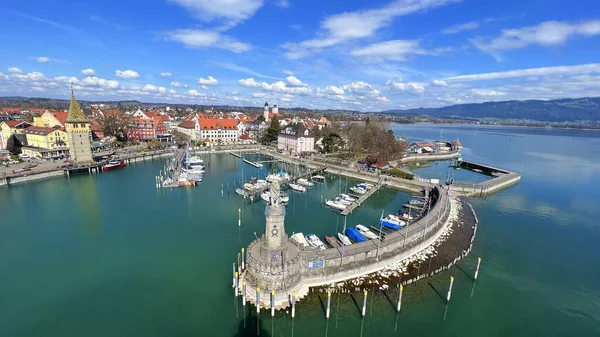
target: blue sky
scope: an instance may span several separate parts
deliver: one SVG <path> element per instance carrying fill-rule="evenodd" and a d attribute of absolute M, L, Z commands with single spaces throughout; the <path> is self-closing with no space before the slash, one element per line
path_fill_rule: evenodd
<path fill-rule="evenodd" d="M 398 108 L 433 107 L 462 103 L 502 100 L 600 96 L 600 1 L 584 0 L 575 1 L 383 0 L 368 1 L 258 0 L 166 0 L 126 1 L 106 0 L 98 2 L 5 0 L 0 6 L 0 96 L 15 95 L 67 98 L 72 84 L 81 99 L 108 100 L 135 99 L 147 102 L 194 103 L 208 105 L 228 104 L 261 107 L 266 100 L 282 107 L 339 108 L 372 111 Z"/>

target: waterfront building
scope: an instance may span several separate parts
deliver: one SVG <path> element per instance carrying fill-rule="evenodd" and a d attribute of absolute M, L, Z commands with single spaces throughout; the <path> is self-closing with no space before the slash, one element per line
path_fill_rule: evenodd
<path fill-rule="evenodd" d="M 55 111 L 45 110 L 42 114 L 38 116 L 34 116 L 34 123 L 33 121 L 34 126 L 51 128 L 56 127 L 64 127 L 65 121 L 68 116 L 68 112 L 60 111 Z"/>
<path fill-rule="evenodd" d="M 0 128 L 5 142 L 7 142 L 10 137 L 14 135 L 22 135 L 24 130 L 33 125 L 30 123 L 25 121 L 15 120 L 8 120 L 6 121 L 0 122 Z M 22 137 L 23 141 L 26 137 Z"/>
<path fill-rule="evenodd" d="M 53 128 L 34 126 L 22 130 L 26 137 L 26 144 L 21 149 L 22 153 L 34 157 L 49 159 L 54 158 L 65 157 L 69 155 L 69 142 L 67 132 L 62 128 Z"/>
<path fill-rule="evenodd" d="M 200 129 L 199 128 L 199 125 L 196 120 L 192 119 L 193 120 L 185 120 L 179 124 L 177 125 L 176 130 L 184 134 L 190 139 L 195 141 L 199 139 L 197 139 L 197 135 L 196 128 Z"/>
<path fill-rule="evenodd" d="M 146 141 L 154 139 L 157 139 L 159 135 L 163 135 L 167 134 L 167 129 L 163 122 L 164 121 L 156 116 L 155 116 L 151 119 L 141 118 L 133 118 L 131 119 L 127 129 L 127 135 L 129 140 L 140 141 Z"/>
<path fill-rule="evenodd" d="M 78 163 L 91 163 L 92 161 L 90 134 L 90 125 L 79 105 L 72 90 L 72 94 L 70 104 L 68 111 L 68 115 L 65 121 L 65 128 L 67 133 L 71 159 Z"/>
<path fill-rule="evenodd" d="M 231 143 L 238 141 L 238 128 L 234 119 L 229 119 L 204 118 L 199 121 L 200 131 L 200 139 L 207 142 Z"/>
<path fill-rule="evenodd" d="M 314 152 L 314 140 L 315 142 L 314 134 L 301 123 L 297 123 L 288 126 L 279 132 L 277 142 L 278 149 L 289 152 L 295 153 Z"/>

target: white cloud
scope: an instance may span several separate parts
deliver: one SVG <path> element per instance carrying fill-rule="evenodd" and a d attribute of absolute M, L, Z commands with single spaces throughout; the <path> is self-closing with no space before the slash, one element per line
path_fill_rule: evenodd
<path fill-rule="evenodd" d="M 165 87 L 157 86 L 150 84 L 146 84 L 142 89 L 143 91 L 155 93 L 166 93 L 167 91 Z"/>
<path fill-rule="evenodd" d="M 46 64 L 50 63 L 50 58 L 42 56 L 39 57 L 37 57 L 36 60 L 38 63 Z"/>
<path fill-rule="evenodd" d="M 419 40 L 393 40 L 372 44 L 365 47 L 353 50 L 350 54 L 354 56 L 369 57 L 380 58 L 398 61 L 404 61 L 409 54 L 426 54 L 427 52 L 423 49 L 419 47 Z"/>
<path fill-rule="evenodd" d="M 311 89 L 307 87 L 291 87 L 286 85 L 283 81 L 279 81 L 271 84 L 264 82 L 259 82 L 252 78 L 242 79 L 237 82 L 244 87 L 259 88 L 267 91 L 271 91 L 283 93 L 287 93 L 299 95 L 308 95 L 312 93 Z"/>
<path fill-rule="evenodd" d="M 223 35 L 219 32 L 214 30 L 188 29 L 180 29 L 178 30 L 170 31 L 165 34 L 166 39 L 169 40 L 179 42 L 190 48 L 208 48 L 210 47 L 223 49 L 238 53 L 246 52 L 252 49 L 252 45 L 241 42 L 231 37 Z"/>
<path fill-rule="evenodd" d="M 88 69 L 84 69 L 79 72 L 83 75 L 88 76 L 95 76 L 96 74 L 96 73 L 93 69 L 89 68 Z"/>
<path fill-rule="evenodd" d="M 292 87 L 303 87 L 308 86 L 296 77 L 292 75 L 291 75 L 286 78 L 287 84 L 287 86 Z"/>
<path fill-rule="evenodd" d="M 549 21 L 543 22 L 536 26 L 525 27 L 517 29 L 507 29 L 503 30 L 501 35 L 489 41 L 481 38 L 472 39 L 471 42 L 478 48 L 485 52 L 492 54 L 496 54 L 500 51 L 504 50 L 524 48 L 530 45 L 553 46 L 564 44 L 570 38 L 577 35 L 584 36 L 591 36 L 600 35 L 600 19 L 593 21 L 587 21 L 579 23 L 572 23 L 557 21 Z"/>
<path fill-rule="evenodd" d="M 168 77 L 172 77 L 172 74 L 169 72 L 162 72 L 161 71 L 160 76 L 164 78 Z"/>
<path fill-rule="evenodd" d="M 200 78 L 198 79 L 198 83 L 202 85 L 218 85 L 218 80 L 212 77 L 213 76 L 208 76 L 208 78 Z"/>
<path fill-rule="evenodd" d="M 290 1 L 288 0 L 277 0 L 275 3 L 277 6 L 286 8 L 290 6 Z"/>
<path fill-rule="evenodd" d="M 135 72 L 137 71 L 127 70 L 123 71 L 119 70 L 116 70 L 116 76 L 121 78 L 128 79 L 134 79 L 140 77 L 139 73 Z"/>
<path fill-rule="evenodd" d="M 263 98 L 267 96 L 265 93 L 254 93 L 251 95 L 255 98 Z"/>
<path fill-rule="evenodd" d="M 327 95 L 342 95 L 342 97 L 345 93 L 344 89 L 341 87 L 334 86 L 332 85 L 333 86 L 328 86 L 323 89 L 318 89 L 318 91 L 320 94 Z"/>
<path fill-rule="evenodd" d="M 442 30 L 442 34 L 454 34 L 462 32 L 462 31 L 471 30 L 478 28 L 480 24 L 479 23 L 478 21 L 472 21 L 470 22 L 464 23 L 451 26 L 446 28 Z"/>
<path fill-rule="evenodd" d="M 171 86 L 176 87 L 181 87 L 186 88 L 189 86 L 185 84 L 177 81 L 172 81 L 170 84 Z"/>
<path fill-rule="evenodd" d="M 367 38 L 372 36 L 380 29 L 390 24 L 394 18 L 460 1 L 461 0 L 396 0 L 385 6 L 376 9 L 362 10 L 351 12 L 346 12 L 326 17 L 321 23 L 321 30 L 318 34 L 317 38 L 296 43 L 285 43 L 282 47 L 288 51 L 284 55 L 288 58 L 293 59 L 297 59 L 305 57 L 311 54 L 319 52 L 326 48 L 342 43 L 348 42 L 354 40 Z"/>
<path fill-rule="evenodd" d="M 440 87 L 444 87 L 448 86 L 448 83 L 442 80 L 433 80 L 432 83 L 433 86 Z"/>
<path fill-rule="evenodd" d="M 191 90 L 188 90 L 187 94 L 191 96 L 206 96 L 206 94 L 199 92 L 198 91 L 194 89 L 189 89 Z"/>
<path fill-rule="evenodd" d="M 169 94 L 177 94 L 177 92 L 175 90 L 171 89 L 167 92 L 169 92 Z"/>
<path fill-rule="evenodd" d="M 280 99 L 281 101 L 285 102 L 289 102 L 293 99 L 289 97 L 284 97 Z"/>
<path fill-rule="evenodd" d="M 291 71 L 286 69 L 282 69 L 282 72 L 287 75 L 294 75 L 294 72 Z"/>
<path fill-rule="evenodd" d="M 499 72 L 486 73 L 463 75 L 446 78 L 445 81 L 461 82 L 480 81 L 516 78 L 535 76 L 564 75 L 575 75 L 595 73 L 600 73 L 600 63 L 594 63 L 592 64 L 586 64 L 570 66 L 563 66 L 545 67 L 514 70 Z"/>
<path fill-rule="evenodd" d="M 196 17 L 204 21 L 211 21 L 216 19 L 236 22 L 240 22 L 247 19 L 255 14 L 256 11 L 263 6 L 264 0 L 224 0 L 220 1 L 210 0 L 168 0 L 180 5 L 188 10 Z"/>
<path fill-rule="evenodd" d="M 108 80 L 96 77 L 87 77 L 77 83 L 81 86 L 84 87 L 97 87 L 109 89 L 115 89 L 119 87 L 119 82 L 115 80 Z"/>
<path fill-rule="evenodd" d="M 506 95 L 506 93 L 501 91 L 484 89 L 472 89 L 471 91 L 474 95 L 481 96 L 502 96 Z"/>
<path fill-rule="evenodd" d="M 380 96 L 376 98 L 378 101 L 383 102 L 390 102 L 389 99 L 384 96 Z"/>
<path fill-rule="evenodd" d="M 22 74 L 23 72 L 22 70 L 16 67 L 9 67 L 8 69 L 8 73 L 15 74 Z"/>
<path fill-rule="evenodd" d="M 353 82 L 349 84 L 342 87 L 344 90 L 352 92 L 354 95 L 363 96 L 376 96 L 380 95 L 381 92 L 368 83 L 360 81 L 356 81 L 358 82 Z"/>
<path fill-rule="evenodd" d="M 386 85 L 391 87 L 397 90 L 409 92 L 415 94 L 422 94 L 425 92 L 425 88 L 422 84 L 414 82 L 408 82 L 408 83 L 401 81 L 387 80 Z"/>
<path fill-rule="evenodd" d="M 201 85 L 201 88 L 205 90 L 209 90 L 209 87 L 205 85 Z"/>

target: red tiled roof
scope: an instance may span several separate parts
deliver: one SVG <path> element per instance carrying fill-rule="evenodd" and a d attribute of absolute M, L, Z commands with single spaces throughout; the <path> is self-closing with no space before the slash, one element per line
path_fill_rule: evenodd
<path fill-rule="evenodd" d="M 118 109 L 112 109 L 104 111 L 104 115 L 107 116 L 117 117 L 119 116 L 119 112 Z"/>
<path fill-rule="evenodd" d="M 186 120 L 184 121 L 178 125 L 179 127 L 189 129 L 194 129 L 195 127 L 195 122 L 191 120 Z"/>
<path fill-rule="evenodd" d="M 3 122 L 5 123 L 11 128 L 17 127 L 19 125 L 23 123 L 28 124 L 26 125 L 31 125 L 31 124 L 25 121 L 8 120 Z"/>
<path fill-rule="evenodd" d="M 278 113 L 269 113 L 269 119 L 271 119 L 276 116 L 279 118 L 279 117 L 283 117 L 283 115 Z"/>
<path fill-rule="evenodd" d="M 40 108 L 31 108 L 27 110 L 31 111 L 29 112 L 36 113 L 43 113 L 48 109 Z"/>
<path fill-rule="evenodd" d="M 54 128 L 40 127 L 32 126 L 28 128 L 23 130 L 23 132 L 27 134 L 42 135 L 46 135 L 54 131 L 56 131 L 56 129 Z"/>
<path fill-rule="evenodd" d="M 66 120 L 68 116 L 68 112 L 60 111 L 54 111 L 53 114 L 56 119 L 63 125 L 64 125 Z"/>
<path fill-rule="evenodd" d="M 159 116 L 160 114 L 156 112 L 148 111 L 143 113 L 149 118 L 152 118 L 156 116 Z"/>
<path fill-rule="evenodd" d="M 3 108 L 2 109 L 3 113 L 8 114 L 21 114 L 21 108 L 17 108 L 5 107 Z"/>
<path fill-rule="evenodd" d="M 249 136 L 250 135 L 244 134 L 240 136 L 239 139 L 244 140 L 249 140 L 253 139 Z"/>
<path fill-rule="evenodd" d="M 200 128 L 204 130 L 215 129 L 221 128 L 222 129 L 237 129 L 237 125 L 235 121 L 236 120 L 226 119 L 222 119 L 206 118 L 201 120 L 200 121 Z"/>

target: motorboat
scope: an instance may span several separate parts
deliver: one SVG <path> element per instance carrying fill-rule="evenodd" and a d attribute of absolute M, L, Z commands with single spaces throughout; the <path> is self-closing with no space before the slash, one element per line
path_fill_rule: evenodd
<path fill-rule="evenodd" d="M 325 202 L 325 204 L 329 207 L 340 210 L 343 210 L 347 208 L 347 206 L 338 202 L 331 200 L 327 199 Z"/>
<path fill-rule="evenodd" d="M 363 188 L 365 188 L 367 190 L 371 189 L 375 187 L 376 186 L 370 183 L 364 182 L 361 183 L 356 185 L 357 186 Z"/>
<path fill-rule="evenodd" d="M 280 201 L 284 203 L 288 203 L 289 201 L 289 194 L 285 193 L 286 192 L 281 192 L 280 195 Z"/>
<path fill-rule="evenodd" d="M 349 238 L 345 235 L 341 233 L 339 233 L 337 234 L 339 239 L 342 243 L 344 245 L 351 245 L 352 243 Z"/>
<path fill-rule="evenodd" d="M 290 177 L 287 173 L 282 171 L 278 173 L 269 175 L 266 177 L 266 181 L 269 182 L 277 181 L 288 180 Z"/>
<path fill-rule="evenodd" d="M 326 236 L 326 240 L 329 245 L 335 248 L 340 247 L 341 247 L 342 244 L 340 243 L 338 239 L 337 239 L 333 236 Z"/>
<path fill-rule="evenodd" d="M 366 238 L 371 239 L 376 239 L 379 237 L 374 233 L 369 230 L 369 229 L 364 226 L 360 224 L 356 226 L 356 230 L 357 228 Z"/>
<path fill-rule="evenodd" d="M 309 234 L 305 236 L 309 244 L 314 247 L 320 249 L 325 250 L 326 248 L 325 244 L 315 235 L 313 234 Z"/>
<path fill-rule="evenodd" d="M 341 193 L 341 194 L 337 195 L 341 198 L 347 201 L 353 202 L 357 200 L 358 199 L 354 198 L 347 194 Z"/>
<path fill-rule="evenodd" d="M 311 177 L 311 179 L 313 182 L 324 183 L 325 181 L 325 177 L 320 175 L 315 175 Z"/>
<path fill-rule="evenodd" d="M 387 228 L 395 230 L 400 230 L 402 227 L 400 223 L 394 219 L 390 218 L 391 217 L 387 217 L 380 220 L 380 225 Z"/>
<path fill-rule="evenodd" d="M 350 201 L 345 200 L 338 196 L 333 199 L 334 201 L 343 205 L 344 205 L 348 206 L 352 204 L 352 202 Z"/>
<path fill-rule="evenodd" d="M 398 218 L 404 220 L 413 220 L 414 218 L 414 217 L 405 212 L 399 211 L 399 213 L 395 216 Z"/>
<path fill-rule="evenodd" d="M 236 188 L 235 191 L 235 193 L 241 196 L 245 196 L 245 192 L 244 190 L 240 188 Z"/>
<path fill-rule="evenodd" d="M 308 187 L 310 187 L 314 186 L 314 184 L 306 179 L 304 178 L 300 178 L 298 179 L 297 180 L 297 184 Z"/>
<path fill-rule="evenodd" d="M 124 167 L 127 165 L 125 161 L 121 160 L 110 160 L 109 163 L 103 166 L 103 170 L 106 171 L 112 170 Z"/>
<path fill-rule="evenodd" d="M 188 158 L 186 161 L 187 166 L 192 167 L 203 167 L 204 165 L 204 161 L 201 159 L 197 157 L 190 157 L 192 158 Z"/>
<path fill-rule="evenodd" d="M 260 193 L 260 197 L 265 201 L 269 203 L 271 202 L 270 197 L 270 193 L 267 191 L 263 191 L 265 192 Z"/>
<path fill-rule="evenodd" d="M 397 215 L 389 214 L 387 218 L 388 218 L 394 221 L 401 226 L 405 226 L 406 224 L 406 223 L 403 218 L 398 217 Z"/>
<path fill-rule="evenodd" d="M 367 241 L 367 240 L 364 235 L 360 233 L 357 229 L 353 227 L 350 227 L 346 229 L 346 235 L 352 240 L 356 242 L 363 242 Z"/>
<path fill-rule="evenodd" d="M 298 184 L 290 183 L 289 186 L 291 188 L 295 191 L 300 192 L 306 192 L 306 188 L 303 186 Z"/>
<path fill-rule="evenodd" d="M 290 236 L 291 240 L 295 241 L 296 243 L 302 247 L 308 247 L 310 246 L 309 243 L 304 236 L 302 232 L 293 234 Z"/>
<path fill-rule="evenodd" d="M 419 206 L 423 206 L 425 203 L 425 201 L 414 199 L 410 200 L 409 203 L 410 205 Z"/>
<path fill-rule="evenodd" d="M 359 195 L 363 195 L 367 192 L 366 189 L 365 189 L 355 186 L 349 188 L 351 192 L 352 192 Z"/>
<path fill-rule="evenodd" d="M 245 190 L 251 191 L 252 190 L 255 188 L 254 184 L 249 183 L 245 183 L 243 186 Z"/>

